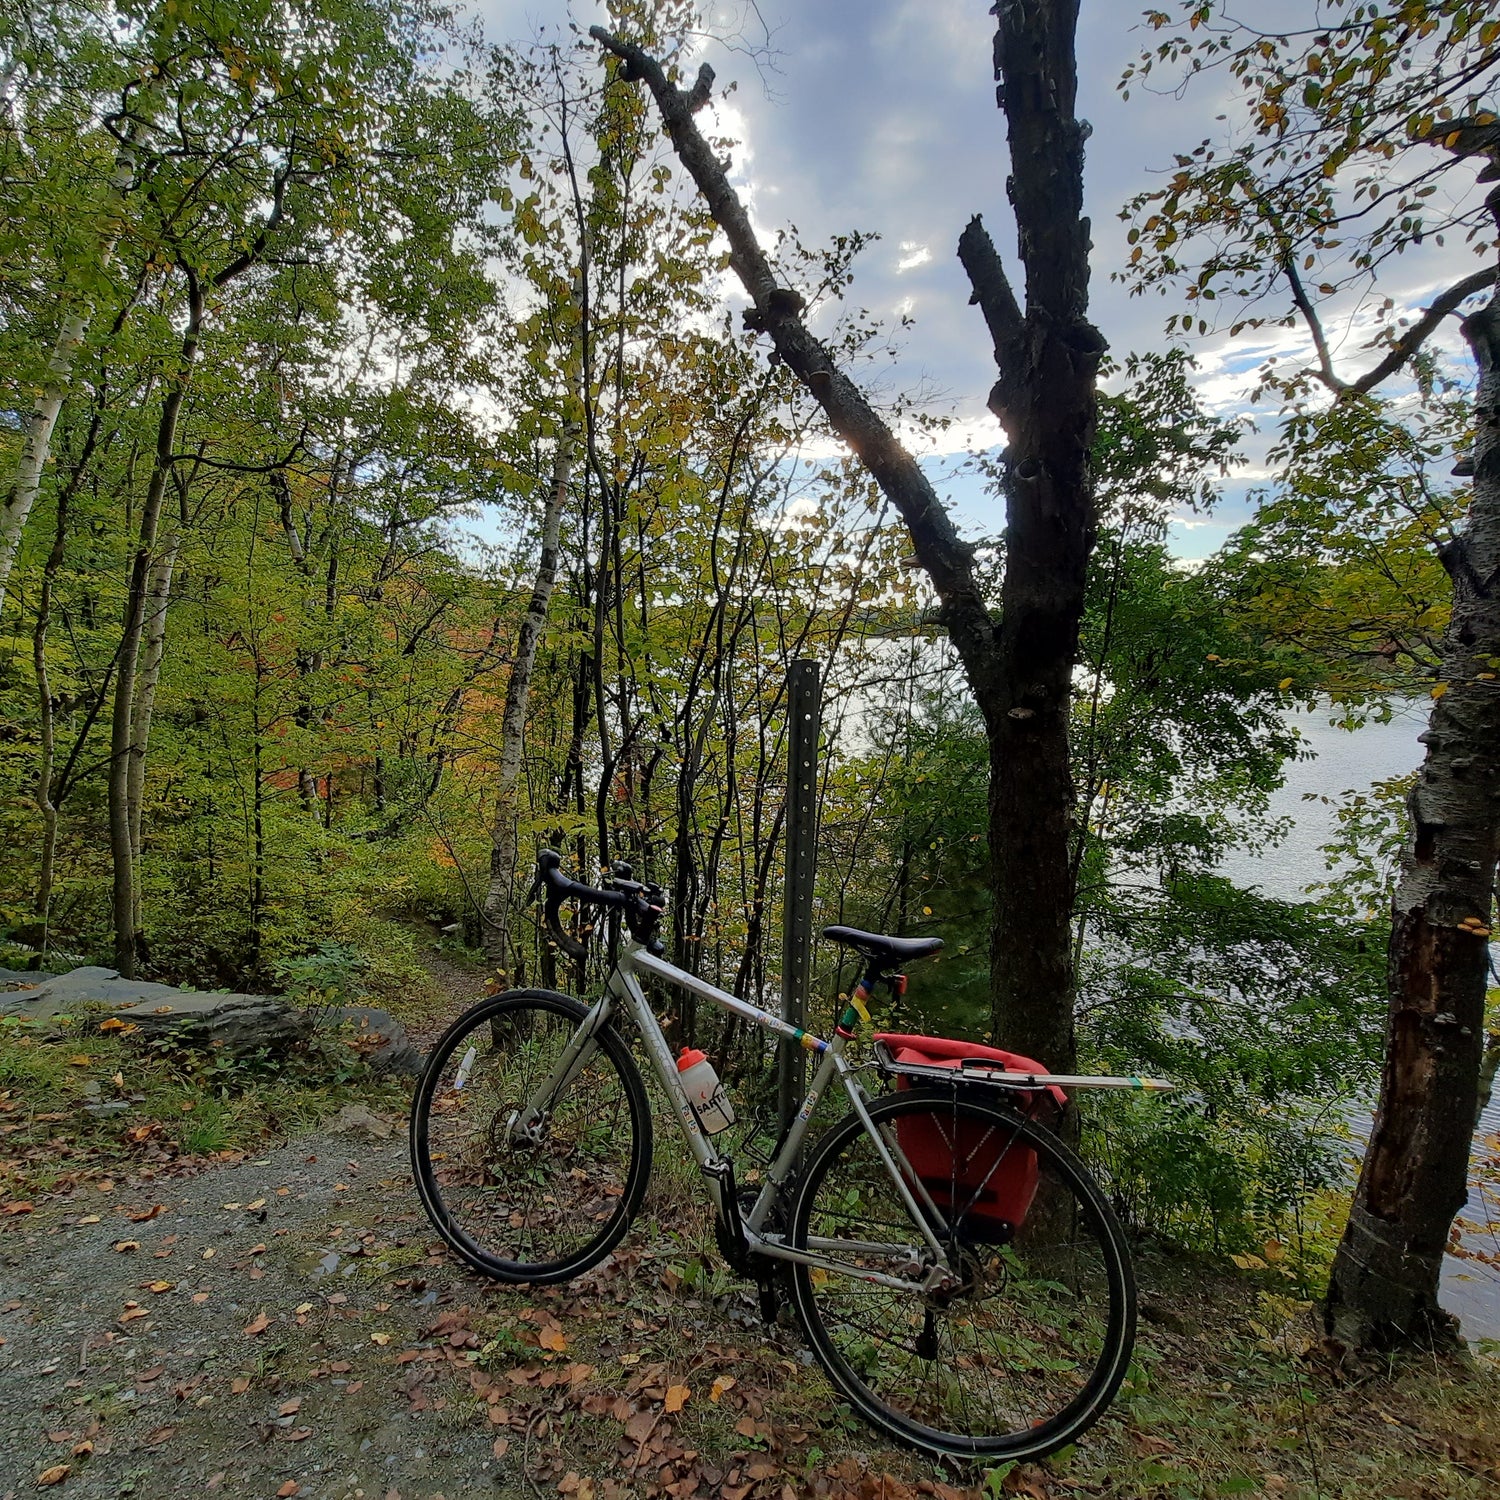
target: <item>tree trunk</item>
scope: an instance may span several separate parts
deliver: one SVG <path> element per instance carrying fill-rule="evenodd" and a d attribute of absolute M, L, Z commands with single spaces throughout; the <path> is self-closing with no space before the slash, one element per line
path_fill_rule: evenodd
<path fill-rule="evenodd" d="M 59 814 L 53 795 L 55 760 L 55 714 L 47 661 L 47 643 L 54 583 L 64 557 L 67 531 L 68 496 L 65 490 L 58 498 L 55 537 L 43 573 L 33 637 L 33 663 L 39 703 L 40 751 L 33 796 L 44 823 L 35 910 L 40 931 L 37 946 L 42 964 L 48 948 Z"/>
<path fill-rule="evenodd" d="M 71 382 L 77 353 L 87 334 L 93 310 L 88 298 L 80 293 L 76 306 L 66 310 L 48 362 L 46 381 L 23 425 L 21 447 L 12 481 L 0 507 L 0 612 L 3 612 L 7 584 L 27 521 L 39 492 L 42 474 L 49 456 L 53 432 Z M 125 193 L 135 172 L 139 137 L 145 127 L 133 121 L 118 151 L 100 217 L 107 227 L 99 245 L 98 269 L 108 268 L 117 242 L 117 225 Z"/>
<path fill-rule="evenodd" d="M 569 410 L 559 433 L 550 482 L 544 497 L 541 549 L 531 597 L 520 627 L 503 710 L 489 881 L 483 907 L 485 951 L 504 988 L 510 978 L 511 918 L 517 858 L 517 788 L 519 783 L 529 694 L 537 652 L 557 574 L 561 518 L 570 491 L 573 459 L 580 429 L 576 414 Z"/>
<path fill-rule="evenodd" d="M 184 532 L 176 527 L 152 564 L 147 593 L 144 639 L 131 718 L 127 784 L 132 860 L 139 869 L 146 763 L 155 698 L 164 655 L 167 615 L 170 602 L 173 575 Z M 142 925 L 141 895 L 138 879 L 133 882 L 135 906 L 134 927 L 138 933 Z"/>
<path fill-rule="evenodd" d="M 154 463 L 140 515 L 138 539 L 131 567 L 114 692 L 108 795 L 112 874 L 112 906 L 116 968 L 126 978 L 134 978 L 137 959 L 137 916 L 139 907 L 135 859 L 138 819 L 132 820 L 131 787 L 142 785 L 146 744 L 136 742 L 138 683 L 143 636 L 146 630 L 160 516 L 172 465 L 177 425 L 198 350 L 204 311 L 202 292 L 196 276 L 188 272 L 189 317 L 180 347 L 177 371 L 159 417 Z M 141 727 L 149 727 L 149 714 Z"/>
<path fill-rule="evenodd" d="M 975 576 L 973 548 L 962 539 L 920 465 L 806 326 L 801 295 L 779 286 L 742 203 L 693 117 L 711 96 L 714 72 L 704 64 L 692 90 L 679 90 L 646 52 L 596 26 L 589 33 L 623 61 L 622 77 L 645 80 L 655 96 L 672 143 L 729 242 L 731 265 L 755 303 L 746 325 L 771 336 L 778 356 L 800 379 L 900 513 L 942 603 L 939 618 L 950 634 L 986 723 L 992 776 L 989 825 L 993 894 L 992 1005 L 995 1037 L 1062 1071 L 1074 1066 L 1070 842 L 1073 802 L 1067 727 L 1085 580 L 1095 527 L 1089 455 L 1096 421 L 1095 378 L 1105 343 L 1087 319 L 1089 223 L 1081 214 L 1084 124 L 1075 118 L 1077 0 L 998 0 L 994 63 L 1012 150 L 1009 189 L 1026 277 L 1024 314 L 988 236 L 976 217 L 960 240 L 959 253 L 994 340 L 999 377 L 988 402 L 1007 432 L 1007 538 L 1000 624 L 993 617 Z"/>
<path fill-rule="evenodd" d="M 1453 586 L 1452 616 L 1442 642 L 1442 684 L 1425 734 L 1426 758 L 1410 799 L 1411 827 L 1395 901 L 1388 973 L 1388 1029 L 1380 1098 L 1346 1231 L 1335 1260 L 1326 1310 L 1327 1325 L 1340 1339 L 1362 1348 L 1453 1337 L 1453 1321 L 1438 1306 L 1439 1275 L 1452 1220 L 1466 1200 L 1468 1162 L 1477 1106 L 1494 882 L 1500 847 L 1500 684 L 1493 675 L 1500 652 L 1500 299 L 1500 293 L 1462 325 L 1478 366 L 1473 494 L 1466 526 L 1441 554 Z"/>

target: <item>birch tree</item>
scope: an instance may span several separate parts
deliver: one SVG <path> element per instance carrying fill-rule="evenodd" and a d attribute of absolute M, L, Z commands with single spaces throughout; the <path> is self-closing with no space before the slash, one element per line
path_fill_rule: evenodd
<path fill-rule="evenodd" d="M 1472 447 L 1455 467 L 1473 478 L 1466 513 L 1437 551 L 1452 590 L 1450 618 L 1438 646 L 1425 758 L 1409 803 L 1410 825 L 1392 914 L 1385 1060 L 1377 1112 L 1329 1291 L 1326 1318 L 1337 1337 L 1362 1346 L 1451 1337 L 1451 1321 L 1437 1303 L 1440 1268 L 1453 1217 L 1463 1204 L 1478 1090 L 1495 877 L 1500 850 L 1500 497 L 1500 191 L 1481 187 L 1500 178 L 1500 27 L 1489 5 L 1450 0 L 1385 7 L 1334 2 L 1320 23 L 1286 35 L 1238 21 L 1219 6 L 1200 4 L 1147 16 L 1162 39 L 1126 76 L 1127 90 L 1176 65 L 1185 75 L 1220 69 L 1236 81 L 1242 108 L 1235 133 L 1180 154 L 1168 184 L 1133 205 L 1133 285 L 1184 294 L 1188 310 L 1169 316 L 1168 328 L 1301 329 L 1309 356 L 1263 369 L 1263 385 L 1290 405 L 1304 436 L 1349 427 L 1340 409 L 1378 408 L 1380 391 L 1432 381 L 1445 320 L 1458 314 L 1475 370 Z M 1470 266 L 1445 264 L 1446 284 L 1422 307 L 1404 307 L 1381 289 L 1393 283 L 1396 257 L 1449 242 L 1472 249 Z M 1372 332 L 1362 362 L 1336 354 L 1328 319 L 1362 311 Z"/>

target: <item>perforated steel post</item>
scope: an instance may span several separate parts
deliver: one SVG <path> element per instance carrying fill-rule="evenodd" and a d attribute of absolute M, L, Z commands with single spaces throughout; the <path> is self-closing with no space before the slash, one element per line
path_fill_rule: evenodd
<path fill-rule="evenodd" d="M 786 872 L 784 894 L 782 1017 L 798 1029 L 806 1026 L 806 1000 L 811 980 L 812 917 L 819 804 L 818 793 L 821 698 L 820 670 L 817 662 L 799 659 L 792 664 L 789 675 L 789 705 Z M 782 1042 L 778 1062 L 778 1120 L 783 1132 L 796 1112 L 805 1088 L 805 1055 L 797 1042 Z"/>

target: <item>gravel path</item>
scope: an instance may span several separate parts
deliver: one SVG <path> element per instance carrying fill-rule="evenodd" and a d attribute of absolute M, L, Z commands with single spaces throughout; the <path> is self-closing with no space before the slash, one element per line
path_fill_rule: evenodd
<path fill-rule="evenodd" d="M 264 1156 L 181 1180 L 119 1185 L 2 1222 L 0 1262 L 0 1498 L 48 1492 L 73 1497 L 188 1495 L 289 1495 L 410 1500 L 529 1493 L 515 1460 L 498 1461 L 483 1422 L 459 1421 L 443 1396 L 413 1399 L 414 1348 L 432 1347 L 427 1332 L 448 1303 L 478 1300 L 485 1292 L 440 1254 L 410 1186 L 403 1129 L 382 1140 L 366 1133 L 305 1135 Z"/>

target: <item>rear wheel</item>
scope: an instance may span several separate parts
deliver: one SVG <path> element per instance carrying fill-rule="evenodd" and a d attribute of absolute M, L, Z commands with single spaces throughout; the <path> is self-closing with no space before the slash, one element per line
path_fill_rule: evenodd
<path fill-rule="evenodd" d="M 897 1093 L 870 1106 L 872 1120 L 945 1252 L 950 1274 L 933 1275 L 938 1260 L 858 1118 L 851 1115 L 821 1141 L 809 1159 L 792 1209 L 790 1245 L 827 1259 L 827 1266 L 793 1265 L 792 1283 L 798 1312 L 810 1342 L 834 1383 L 867 1419 L 902 1441 L 935 1453 L 971 1458 L 1035 1458 L 1073 1441 L 1105 1411 L 1123 1379 L 1133 1345 L 1136 1313 L 1134 1282 L 1121 1229 L 1099 1190 L 1075 1155 L 1049 1131 L 996 1105 L 941 1090 Z M 896 1276 L 905 1289 L 872 1282 L 870 1275 Z"/>
<path fill-rule="evenodd" d="M 598 1027 L 587 1046 L 583 1064 L 548 1097 L 547 1081 L 561 1078 L 560 1061 L 590 1013 L 578 1000 L 549 991 L 513 991 L 475 1005 L 450 1027 L 431 1053 L 414 1095 L 411 1120 L 411 1155 L 417 1188 L 431 1221 L 447 1243 L 474 1269 L 505 1282 L 547 1283 L 568 1280 L 600 1261 L 623 1237 L 644 1195 L 651 1162 L 651 1121 L 645 1090 L 629 1050 L 611 1023 Z"/>

